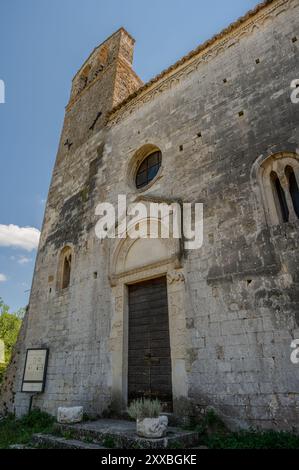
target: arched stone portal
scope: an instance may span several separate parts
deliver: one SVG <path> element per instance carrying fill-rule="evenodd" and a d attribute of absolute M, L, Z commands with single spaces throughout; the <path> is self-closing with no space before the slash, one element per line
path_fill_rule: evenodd
<path fill-rule="evenodd" d="M 111 380 L 113 406 L 120 411 L 126 408 L 128 401 L 128 349 L 129 327 L 129 287 L 142 282 L 165 277 L 166 278 L 169 328 L 171 369 L 172 397 L 175 407 L 176 400 L 182 397 L 186 397 L 188 393 L 186 367 L 186 325 L 185 302 L 185 278 L 181 264 L 180 241 L 176 239 L 130 239 L 129 230 L 126 238 L 116 240 L 111 254 L 110 277 L 113 300 L 113 313 L 111 321 L 110 341 L 111 363 L 112 367 Z M 148 220 L 141 222 L 147 224 Z"/>

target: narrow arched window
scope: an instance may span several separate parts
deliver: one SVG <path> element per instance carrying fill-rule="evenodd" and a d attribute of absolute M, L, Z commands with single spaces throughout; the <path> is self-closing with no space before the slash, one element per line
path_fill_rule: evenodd
<path fill-rule="evenodd" d="M 270 225 L 276 225 L 288 222 L 296 222 L 299 218 L 299 155 L 294 153 L 286 152 L 282 152 L 270 156 L 263 160 L 259 167 L 255 167 L 258 171 L 257 176 L 260 184 L 261 194 L 264 203 L 265 215 Z"/>
<path fill-rule="evenodd" d="M 63 270 L 62 283 L 62 287 L 63 289 L 68 287 L 70 282 L 71 266 L 71 253 L 67 258 L 67 255 L 64 259 Z"/>
<path fill-rule="evenodd" d="M 72 263 L 72 251 L 71 247 L 67 246 L 65 247 L 64 247 L 60 254 L 59 262 L 58 275 L 58 288 L 62 289 L 66 289 L 70 284 L 71 277 Z"/>
<path fill-rule="evenodd" d="M 83 70 L 80 76 L 80 79 L 84 86 L 86 85 L 88 81 L 89 75 L 91 68 L 92 67 L 88 64 Z"/>
<path fill-rule="evenodd" d="M 295 174 L 293 169 L 291 166 L 287 166 L 285 170 L 286 175 L 288 180 L 289 190 L 293 205 L 296 216 L 299 218 L 299 191 L 297 182 Z"/>
<path fill-rule="evenodd" d="M 277 175 L 273 170 L 270 175 L 271 180 L 272 184 L 274 200 L 282 221 L 286 223 L 289 219 L 289 212 L 285 195 L 284 191 L 282 187 L 279 179 Z"/>

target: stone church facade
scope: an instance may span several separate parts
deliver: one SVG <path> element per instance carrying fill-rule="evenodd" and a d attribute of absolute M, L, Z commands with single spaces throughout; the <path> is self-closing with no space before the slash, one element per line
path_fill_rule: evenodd
<path fill-rule="evenodd" d="M 264 428 L 299 429 L 299 365 L 291 362 L 291 342 L 299 336 L 299 208 L 298 195 L 299 173 L 299 105 L 291 101 L 291 82 L 298 77 L 299 31 L 299 0 L 274 0 L 267 1 L 144 85 L 132 69 L 134 40 L 122 27 L 93 51 L 74 78 L 48 197 L 28 309 L 19 341 L 2 390 L 1 407 L 21 415 L 28 410 L 29 395 L 20 392 L 26 348 L 49 347 L 49 358 L 45 392 L 34 397 L 34 406 L 56 415 L 57 406 L 83 405 L 89 415 L 124 411 L 131 396 L 159 396 L 176 414 L 199 413 L 209 405 L 232 427 L 256 426 Z M 134 240 L 129 237 L 100 240 L 95 235 L 97 203 L 110 202 L 116 206 L 119 194 L 126 195 L 128 203 L 143 201 L 204 203 L 204 237 L 201 249 L 187 251 L 177 239 Z"/>

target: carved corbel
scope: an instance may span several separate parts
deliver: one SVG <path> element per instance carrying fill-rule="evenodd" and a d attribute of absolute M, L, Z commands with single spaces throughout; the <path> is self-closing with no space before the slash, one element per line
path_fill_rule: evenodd
<path fill-rule="evenodd" d="M 167 274 L 167 280 L 168 284 L 172 284 L 178 282 L 185 282 L 185 277 L 183 273 L 184 272 L 178 271 L 172 271 Z"/>

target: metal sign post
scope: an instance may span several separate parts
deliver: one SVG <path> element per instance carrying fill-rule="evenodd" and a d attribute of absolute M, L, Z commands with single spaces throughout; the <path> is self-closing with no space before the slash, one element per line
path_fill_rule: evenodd
<path fill-rule="evenodd" d="M 32 407 L 33 400 L 34 396 L 38 395 L 36 394 L 32 394 L 31 396 L 30 394 L 29 406 L 28 410 L 28 414 L 30 414 Z"/>

